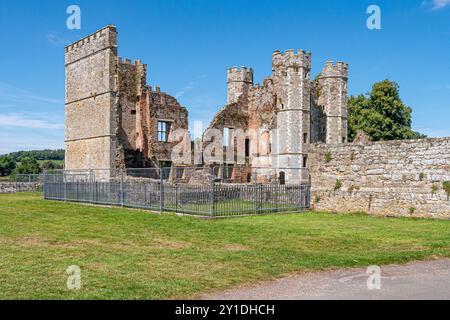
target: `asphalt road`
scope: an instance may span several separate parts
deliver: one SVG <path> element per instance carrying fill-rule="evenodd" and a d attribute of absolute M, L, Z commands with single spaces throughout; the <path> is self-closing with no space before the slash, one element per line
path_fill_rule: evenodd
<path fill-rule="evenodd" d="M 260 283 L 250 287 L 242 287 L 222 292 L 205 295 L 203 299 L 270 300 L 307 300 L 311 299 L 324 300 L 348 299 L 367 300 L 376 300 L 380 299 L 393 300 L 401 299 L 412 300 L 423 300 L 432 299 L 445 300 L 450 299 L 450 258 L 430 261 L 415 262 L 403 265 L 388 265 L 379 267 L 381 277 L 377 278 L 377 269 L 370 270 L 372 275 L 368 274 L 366 268 L 328 271 L 291 276 L 273 281 Z M 367 284 L 369 279 L 369 288 Z"/>

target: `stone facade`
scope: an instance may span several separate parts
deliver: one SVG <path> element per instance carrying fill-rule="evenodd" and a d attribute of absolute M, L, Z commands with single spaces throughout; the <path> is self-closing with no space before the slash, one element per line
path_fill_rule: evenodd
<path fill-rule="evenodd" d="M 261 182 L 283 181 L 290 184 L 311 179 L 313 204 L 317 210 L 348 212 L 362 211 L 372 214 L 417 216 L 450 217 L 450 201 L 442 186 L 444 181 L 450 181 L 450 138 L 383 142 L 370 142 L 361 132 L 354 143 L 347 143 L 347 98 L 348 64 L 327 62 L 315 80 L 311 81 L 311 54 L 302 50 L 289 50 L 283 53 L 275 51 L 272 56 L 272 75 L 264 79 L 261 85 L 253 83 L 253 69 L 245 67 L 229 69 L 227 73 L 228 102 L 216 115 L 208 128 L 219 133 L 219 137 L 204 135 L 203 142 L 192 147 L 190 140 L 183 150 L 200 151 L 214 156 L 200 165 L 185 167 L 179 178 L 185 182 L 202 184 L 210 181 L 213 176 L 230 182 L 245 183 L 255 177 Z M 152 87 L 146 84 L 147 66 L 139 61 L 123 60 L 117 56 L 117 32 L 115 26 L 107 26 L 99 31 L 66 47 L 66 170 L 105 169 L 114 176 L 118 170 L 130 168 L 152 168 L 171 165 L 173 148 L 178 147 L 182 137 L 174 137 L 178 129 L 188 130 L 188 112 L 174 97 L 162 92 L 158 86 Z M 245 150 L 245 160 L 239 163 L 235 156 L 238 150 Z"/>
<path fill-rule="evenodd" d="M 450 202 L 446 193 L 443 189 L 443 181 L 450 181 L 450 138 L 432 139 L 338 144 L 311 144 L 309 154 L 311 163 L 310 170 L 312 189 L 312 200 L 316 210 L 343 212 L 363 212 L 379 215 L 394 215 L 424 217 L 439 217 L 450 218 Z"/>
<path fill-rule="evenodd" d="M 170 139 L 171 132 L 180 129 L 188 129 L 188 116 L 187 109 L 181 106 L 174 97 L 164 93 L 156 85 L 154 90 L 146 84 L 146 65 L 140 62 L 118 57 L 118 40 L 117 31 L 114 26 L 108 26 L 66 47 L 66 162 L 65 166 L 66 170 L 107 169 L 113 177 L 118 170 L 139 167 L 158 167 L 170 160 L 171 149 L 176 142 Z M 158 122 L 164 122 L 164 133 L 158 134 Z"/>
<path fill-rule="evenodd" d="M 114 168 L 115 154 L 117 140 L 115 135 L 116 131 L 115 106 L 116 96 L 114 91 L 115 83 L 115 68 L 117 52 L 117 34 L 114 27 L 109 26 L 65 48 L 66 49 L 66 168 L 71 170 L 76 169 L 97 168 L 101 169 Z"/>
<path fill-rule="evenodd" d="M 347 123 L 347 95 L 348 65 L 342 62 L 335 63 L 327 62 L 317 81 L 311 81 L 311 52 L 289 50 L 284 53 L 275 50 L 272 56 L 272 76 L 265 78 L 262 85 L 253 83 L 253 69 L 232 67 L 227 72 L 228 88 L 228 102 L 215 117 L 209 127 L 223 131 L 226 127 L 228 131 L 241 130 L 247 132 L 248 157 L 247 162 L 248 167 L 259 168 L 257 174 L 265 175 L 264 168 L 277 168 L 280 173 L 284 171 L 286 182 L 296 182 L 305 179 L 303 168 L 308 168 L 308 150 L 311 142 L 337 143 L 346 141 Z M 238 181 L 248 180 L 248 169 L 244 171 L 242 165 L 235 164 L 232 175 Z M 230 159 L 224 159 L 225 164 Z"/>

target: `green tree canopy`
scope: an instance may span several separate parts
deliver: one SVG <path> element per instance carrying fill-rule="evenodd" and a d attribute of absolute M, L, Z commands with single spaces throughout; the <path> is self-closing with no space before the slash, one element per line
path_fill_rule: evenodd
<path fill-rule="evenodd" d="M 353 141 L 356 135 L 357 131 L 361 130 L 370 136 L 373 141 L 386 140 L 391 140 L 414 139 L 425 137 L 425 136 L 412 130 L 411 127 L 411 108 L 405 106 L 400 97 L 398 84 L 389 80 L 385 80 L 374 84 L 371 93 L 367 96 L 362 95 L 356 96 L 350 96 L 348 108 L 349 141 Z"/>
<path fill-rule="evenodd" d="M 10 156 L 0 156 L 0 176 L 7 176 L 11 174 L 11 172 L 15 169 L 16 165 L 16 164 Z"/>
<path fill-rule="evenodd" d="M 21 159 L 21 161 L 16 167 L 13 172 L 14 175 L 19 174 L 37 174 L 41 173 L 41 168 L 37 160 L 33 158 L 27 157 L 25 157 Z"/>
<path fill-rule="evenodd" d="M 63 149 L 53 150 L 46 149 L 46 150 L 23 151 L 14 152 L 9 154 L 9 156 L 13 158 L 13 160 L 17 162 L 21 161 L 22 158 L 29 157 L 34 158 L 37 160 L 64 160 L 65 155 L 65 151 Z"/>

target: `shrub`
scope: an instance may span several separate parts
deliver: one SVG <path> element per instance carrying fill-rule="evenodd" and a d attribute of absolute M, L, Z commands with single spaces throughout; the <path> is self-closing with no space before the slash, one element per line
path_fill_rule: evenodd
<path fill-rule="evenodd" d="M 29 157 L 24 157 L 16 167 L 13 172 L 13 175 L 22 174 L 37 174 L 41 173 L 41 168 L 38 163 L 36 159 Z"/>
<path fill-rule="evenodd" d="M 361 190 L 360 189 L 360 187 L 358 186 L 352 185 L 348 188 L 348 192 L 351 194 L 355 191 Z"/>
<path fill-rule="evenodd" d="M 319 203 L 321 199 L 322 198 L 318 195 L 315 195 L 315 203 Z"/>
<path fill-rule="evenodd" d="M 431 188 L 431 192 L 433 195 L 439 191 L 439 185 L 435 184 L 433 184 Z"/>
<path fill-rule="evenodd" d="M 450 198 L 450 181 L 445 181 L 441 184 L 443 184 L 443 189 L 446 193 L 449 200 Z"/>
<path fill-rule="evenodd" d="M 332 159 L 331 152 L 327 151 L 329 152 L 326 152 L 325 157 L 325 162 L 327 163 L 331 161 Z"/>
<path fill-rule="evenodd" d="M 419 180 L 422 181 L 424 180 L 425 176 L 425 175 L 422 171 L 419 175 Z"/>
<path fill-rule="evenodd" d="M 410 214 L 414 214 L 414 213 L 416 210 L 416 208 L 414 207 L 413 207 L 409 208 L 409 210 Z"/>
<path fill-rule="evenodd" d="M 336 191 L 342 188 L 342 181 L 338 179 L 336 179 L 336 182 L 334 187 L 334 191 Z"/>

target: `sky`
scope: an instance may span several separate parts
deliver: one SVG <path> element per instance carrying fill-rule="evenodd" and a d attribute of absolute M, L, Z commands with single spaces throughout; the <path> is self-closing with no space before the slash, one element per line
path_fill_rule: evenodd
<path fill-rule="evenodd" d="M 189 110 L 190 122 L 203 121 L 206 128 L 214 115 L 226 102 L 226 69 L 233 66 L 254 67 L 256 84 L 271 74 L 271 56 L 274 50 L 302 49 L 312 51 L 312 79 L 328 60 L 349 62 L 349 93 L 353 95 L 370 92 L 373 83 L 387 78 L 400 84 L 400 94 L 405 104 L 413 109 L 413 129 L 432 137 L 450 136 L 450 0 L 407 0 L 403 1 L 359 0 L 337 1 L 326 0 L 310 1 L 225 0 L 95 1 L 34 0 L 4 1 L 0 4 L 0 122 L 0 154 L 21 150 L 31 150 L 49 148 L 64 148 L 64 112 L 65 82 L 64 47 L 69 44 L 109 24 L 116 24 L 119 35 L 119 56 L 132 59 L 140 59 L 148 65 L 148 84 L 161 86 L 161 90 L 174 96 Z M 81 30 L 68 30 L 66 23 L 69 16 L 66 11 L 70 5 L 78 5 L 81 10 Z M 367 29 L 368 8 L 373 3 L 381 8 L 381 30 Z"/>

